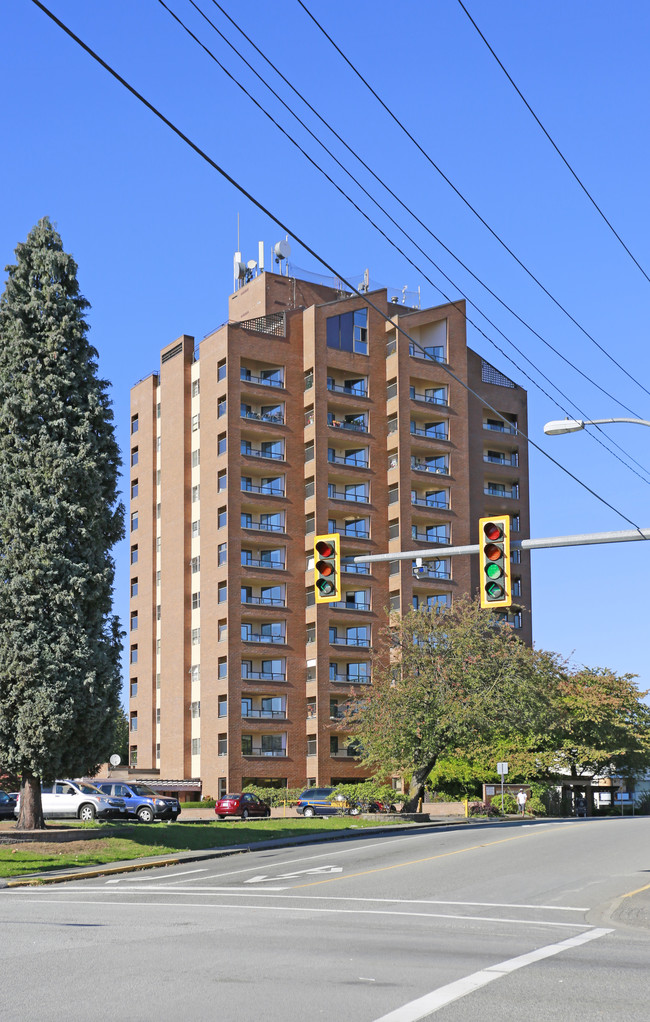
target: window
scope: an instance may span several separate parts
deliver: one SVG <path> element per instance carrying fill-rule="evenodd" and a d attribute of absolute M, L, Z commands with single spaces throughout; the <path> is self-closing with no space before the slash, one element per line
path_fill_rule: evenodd
<path fill-rule="evenodd" d="M 227 733 L 222 733 L 218 735 L 218 756 L 227 756 Z"/>
<path fill-rule="evenodd" d="M 159 453 L 161 452 L 161 436 L 157 436 L 156 441 L 156 452 Z"/>
<path fill-rule="evenodd" d="M 389 610 L 399 612 L 400 608 L 400 593 L 391 593 L 389 597 Z M 415 596 L 414 600 L 418 598 Z"/>
<path fill-rule="evenodd" d="M 327 346 L 333 348 L 366 355 L 368 351 L 367 335 L 368 317 L 368 310 L 364 308 L 342 314 L 338 316 L 330 317 L 326 320 L 327 340 Z"/>
<path fill-rule="evenodd" d="M 226 397 L 227 396 L 223 395 L 218 398 L 217 409 L 217 417 L 222 417 L 226 414 L 227 406 Z"/>
<path fill-rule="evenodd" d="M 305 534 L 308 535 L 315 531 L 315 520 L 314 515 L 315 514 L 311 513 L 305 516 Z"/>
<path fill-rule="evenodd" d="M 200 499 L 200 484 L 196 484 L 198 485 L 193 486 L 191 492 L 191 498 L 192 502 L 198 502 Z"/>
<path fill-rule="evenodd" d="M 218 473 L 218 492 L 224 491 L 227 487 L 227 470 L 223 470 Z"/>
<path fill-rule="evenodd" d="M 218 799 L 224 798 L 227 792 L 227 787 L 226 783 L 227 779 L 224 777 L 218 777 Z"/>
<path fill-rule="evenodd" d="M 159 486 L 161 485 L 161 471 L 159 468 L 156 473 L 156 485 Z"/>
<path fill-rule="evenodd" d="M 218 528 L 222 528 L 226 526 L 227 522 L 227 510 L 225 506 L 218 508 L 217 521 Z"/>
<path fill-rule="evenodd" d="M 306 628 L 306 644 L 315 643 L 315 624 L 308 624 Z"/>
<path fill-rule="evenodd" d="M 217 368 L 217 380 L 220 381 L 226 378 L 226 360 L 223 360 L 218 363 Z"/>
<path fill-rule="evenodd" d="M 137 498 L 139 489 L 138 480 L 137 478 L 131 482 L 131 499 Z"/>
<path fill-rule="evenodd" d="M 160 759 L 160 743 L 156 743 L 156 760 L 159 761 Z"/>
<path fill-rule="evenodd" d="M 218 660 L 218 676 L 221 680 L 227 678 L 227 657 L 220 657 Z"/>
<path fill-rule="evenodd" d="M 194 397 L 198 396 L 200 393 L 200 380 L 196 380 L 192 381 L 191 388 L 191 396 Z"/>
<path fill-rule="evenodd" d="M 155 720 L 157 725 L 161 724 L 160 723 L 160 715 L 161 713 L 160 708 L 156 708 L 156 716 Z"/>
<path fill-rule="evenodd" d="M 131 512 L 131 532 L 138 530 L 138 511 Z"/>
<path fill-rule="evenodd" d="M 161 676 L 158 672 L 156 675 L 156 689 L 159 690 L 161 685 Z"/>
<path fill-rule="evenodd" d="M 131 597 L 136 597 L 138 594 L 138 578 L 136 577 L 131 579 L 130 588 L 130 593 Z"/>
<path fill-rule="evenodd" d="M 156 510 L 156 518 L 159 520 L 161 517 L 161 503 L 157 503 Z"/>
<path fill-rule="evenodd" d="M 156 585 L 158 588 L 161 584 L 161 572 L 159 569 L 156 573 Z"/>
<path fill-rule="evenodd" d="M 310 461 L 314 459 L 314 444 L 315 443 L 311 442 L 305 446 L 305 462 Z"/>
<path fill-rule="evenodd" d="M 317 756 L 317 739 L 316 735 L 307 737 L 307 747 L 306 756 Z"/>
<path fill-rule="evenodd" d="M 192 456 L 191 461 L 192 467 L 198 467 L 200 464 L 200 449 L 198 448 L 192 451 Z"/>
<path fill-rule="evenodd" d="M 130 616 L 130 630 L 132 631 L 137 630 L 138 626 L 138 611 L 133 611 Z"/>
<path fill-rule="evenodd" d="M 220 619 L 218 622 L 218 641 L 224 641 L 227 637 L 227 619 Z"/>
<path fill-rule="evenodd" d="M 160 553 L 161 551 L 161 537 L 157 535 L 156 539 L 156 543 L 155 550 L 156 548 L 156 553 Z"/>
<path fill-rule="evenodd" d="M 200 664 L 195 664 L 191 666 L 190 671 L 191 682 L 198 682 L 200 679 Z"/>
<path fill-rule="evenodd" d="M 304 373 L 304 390 L 307 391 L 313 387 L 314 373 L 313 367 Z"/>
<path fill-rule="evenodd" d="M 196 610 L 200 608 L 200 591 L 192 592 L 191 601 L 192 610 Z"/>
<path fill-rule="evenodd" d="M 130 664 L 134 664 L 138 662 L 138 648 L 137 644 L 130 647 Z"/>
<path fill-rule="evenodd" d="M 201 638 L 201 628 L 196 628 L 191 630 L 191 644 L 196 645 L 200 644 Z"/>
<path fill-rule="evenodd" d="M 131 421 L 131 433 L 134 434 L 138 432 L 139 426 L 139 421 L 137 413 L 136 415 L 132 416 Z"/>
<path fill-rule="evenodd" d="M 249 697 L 243 697 L 241 700 L 241 713 L 242 717 L 247 717 L 252 715 L 252 699 Z"/>
<path fill-rule="evenodd" d="M 157 419 L 161 419 L 161 404 L 159 401 L 156 406 L 156 415 Z"/>
<path fill-rule="evenodd" d="M 252 735 L 241 735 L 241 751 L 243 756 L 249 756 L 253 754 Z"/>
<path fill-rule="evenodd" d="M 223 581 L 218 584 L 218 603 L 225 603 L 227 600 L 227 582 Z"/>
<path fill-rule="evenodd" d="M 218 455 L 226 453 L 227 447 L 227 437 L 226 433 L 222 433 L 218 435 L 217 442 L 217 451 Z"/>
<path fill-rule="evenodd" d="M 227 717 L 227 696 L 218 696 L 218 717 Z"/>
<path fill-rule="evenodd" d="M 197 538 L 200 534 L 200 520 L 198 519 L 191 523 L 191 534 L 192 538 Z"/>
<path fill-rule="evenodd" d="M 137 697 L 138 689 L 138 679 L 132 679 L 130 683 L 130 697 Z"/>
<path fill-rule="evenodd" d="M 197 413 L 191 416 L 191 431 L 198 431 L 200 428 L 200 413 Z"/>
<path fill-rule="evenodd" d="M 511 550 L 511 559 L 510 557 L 512 563 L 521 563 L 521 549 Z"/>
<path fill-rule="evenodd" d="M 223 543 L 218 545 L 217 551 L 218 553 L 217 561 L 218 565 L 222 565 L 227 563 L 227 543 Z"/>
<path fill-rule="evenodd" d="M 194 701 L 190 703 L 191 718 L 199 718 L 201 714 L 200 711 L 200 701 Z"/>
<path fill-rule="evenodd" d="M 200 738 L 195 738 L 191 740 L 191 753 L 194 757 L 194 755 L 200 755 L 201 749 L 201 742 Z"/>
<path fill-rule="evenodd" d="M 137 746 L 129 746 L 129 763 L 131 767 L 137 767 Z"/>
<path fill-rule="evenodd" d="M 132 565 L 138 562 L 138 547 L 139 546 L 135 545 L 131 547 L 131 554 L 130 561 Z"/>
<path fill-rule="evenodd" d="M 132 732 L 137 731 L 138 727 L 138 719 L 137 712 L 132 712 L 130 715 L 130 729 Z"/>

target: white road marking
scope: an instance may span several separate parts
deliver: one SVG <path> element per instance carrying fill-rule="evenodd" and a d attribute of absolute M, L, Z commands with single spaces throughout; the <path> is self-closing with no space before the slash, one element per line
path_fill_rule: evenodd
<path fill-rule="evenodd" d="M 391 1012 L 378 1018 L 374 1022 L 417 1022 L 449 1004 L 497 979 L 526 966 L 609 934 L 613 930 L 600 928 L 591 930 L 556 944 L 546 946 L 525 954 L 479 971 L 461 979 L 446 985 Z"/>
<path fill-rule="evenodd" d="M 204 867 L 176 873 L 172 875 L 174 879 L 179 876 L 207 872 L 208 867 Z M 129 875 L 124 878 L 124 880 L 130 883 L 137 882 L 143 882 L 151 877 L 134 877 Z"/>
<path fill-rule="evenodd" d="M 103 903 L 103 907 L 145 907 L 211 909 L 220 910 L 285 912 L 340 915 L 344 914 L 418 918 L 423 920 L 432 919 L 446 919 L 462 922 L 467 921 L 540 927 L 584 929 L 587 924 L 580 922 L 571 923 L 478 916 L 471 916 L 435 913 L 381 910 L 302 907 L 287 905 L 237 905 L 230 903 L 211 904 L 186 902 L 124 902 L 113 901 Z M 87 905 L 101 905 L 100 901 L 69 899 L 64 904 Z M 60 902 L 49 899 L 24 898 L 27 903 L 60 904 Z M 194 892 L 183 892 L 187 896 L 199 896 Z M 120 894 L 129 893 L 121 890 Z"/>
<path fill-rule="evenodd" d="M 342 872 L 344 867 L 336 866 L 320 866 L 283 874 L 271 877 L 267 875 L 258 875 L 248 879 L 245 883 L 250 884 L 254 884 L 268 881 L 290 879 L 294 879 L 304 875 L 317 875 Z"/>

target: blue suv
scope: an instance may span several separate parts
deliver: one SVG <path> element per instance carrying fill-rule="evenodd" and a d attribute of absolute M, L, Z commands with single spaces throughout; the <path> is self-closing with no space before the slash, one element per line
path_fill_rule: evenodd
<path fill-rule="evenodd" d="M 305 817 L 313 817 L 317 815 L 335 815 L 342 811 L 348 815 L 359 815 L 361 809 L 358 805 L 348 803 L 343 795 L 333 796 L 334 787 L 311 787 L 304 790 L 299 797 L 296 807 L 297 813 Z"/>
<path fill-rule="evenodd" d="M 93 782 L 102 792 L 119 797 L 126 805 L 128 815 L 135 818 L 144 823 L 150 823 L 157 819 L 175 821 L 180 813 L 180 805 L 176 797 L 162 796 L 156 792 L 147 784 L 143 782 L 105 781 L 100 780 Z"/>

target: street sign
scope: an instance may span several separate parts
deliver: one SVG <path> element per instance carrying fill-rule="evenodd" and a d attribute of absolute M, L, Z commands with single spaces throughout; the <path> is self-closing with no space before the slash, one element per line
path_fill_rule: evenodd
<path fill-rule="evenodd" d="M 497 773 L 503 776 L 508 774 L 508 762 L 498 762 L 497 765 Z"/>

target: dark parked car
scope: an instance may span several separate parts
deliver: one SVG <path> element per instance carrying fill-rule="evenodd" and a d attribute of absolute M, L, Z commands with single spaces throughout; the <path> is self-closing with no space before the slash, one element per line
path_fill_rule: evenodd
<path fill-rule="evenodd" d="M 180 806 L 176 797 L 162 796 L 144 782 L 104 781 L 95 781 L 96 786 L 108 795 L 118 796 L 125 802 L 128 815 L 135 818 L 144 823 L 150 823 L 157 819 L 175 821 L 180 813 Z"/>
<path fill-rule="evenodd" d="M 215 813 L 218 819 L 224 819 L 228 816 L 240 816 L 243 820 L 252 817 L 259 817 L 268 818 L 272 814 L 269 805 L 251 793 L 230 793 L 215 802 Z"/>
<path fill-rule="evenodd" d="M 355 804 L 349 804 L 343 795 L 335 796 L 333 787 L 311 787 L 303 791 L 299 797 L 296 807 L 297 813 L 306 817 L 312 817 L 318 815 L 335 815 L 341 810 L 350 815 L 359 815 L 360 807 Z"/>
<path fill-rule="evenodd" d="M 14 811 L 16 807 L 17 801 L 7 793 L 3 791 L 0 791 L 0 818 L 7 818 L 14 819 Z"/>

